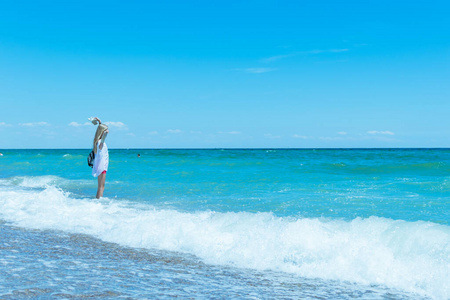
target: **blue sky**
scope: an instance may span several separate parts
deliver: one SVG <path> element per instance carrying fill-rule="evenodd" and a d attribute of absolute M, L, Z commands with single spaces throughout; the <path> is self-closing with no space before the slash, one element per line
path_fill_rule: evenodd
<path fill-rule="evenodd" d="M 6 1 L 0 1 L 0 148 L 89 148 L 96 127 L 86 124 L 88 116 L 97 116 L 110 125 L 109 148 L 329 147 L 450 147 L 450 4 L 446 1 Z"/>

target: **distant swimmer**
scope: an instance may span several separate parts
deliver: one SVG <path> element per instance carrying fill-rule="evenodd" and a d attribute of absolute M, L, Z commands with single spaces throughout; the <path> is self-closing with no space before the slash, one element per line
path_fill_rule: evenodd
<path fill-rule="evenodd" d="M 138 152 L 137 157 L 140 157 L 140 154 Z"/>
<path fill-rule="evenodd" d="M 108 169 L 109 161 L 109 155 L 107 146 L 105 142 L 106 137 L 109 132 L 107 125 L 101 123 L 100 119 L 96 118 L 90 118 L 89 120 L 95 125 L 99 124 L 96 131 L 93 142 L 93 149 L 95 156 L 93 164 L 92 174 L 94 177 L 98 177 L 98 188 L 96 196 L 97 199 L 102 198 L 105 186 L 106 177 L 106 173 Z"/>
<path fill-rule="evenodd" d="M 2 152 L 1 154 L 0 152 L 0 156 L 3 156 Z"/>

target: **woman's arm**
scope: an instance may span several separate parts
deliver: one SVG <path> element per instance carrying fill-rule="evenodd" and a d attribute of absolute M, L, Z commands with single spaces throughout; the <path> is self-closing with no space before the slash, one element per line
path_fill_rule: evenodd
<path fill-rule="evenodd" d="M 109 133 L 109 130 L 105 130 L 102 134 L 101 141 L 99 146 L 100 150 L 103 148 L 103 145 L 108 133 Z"/>

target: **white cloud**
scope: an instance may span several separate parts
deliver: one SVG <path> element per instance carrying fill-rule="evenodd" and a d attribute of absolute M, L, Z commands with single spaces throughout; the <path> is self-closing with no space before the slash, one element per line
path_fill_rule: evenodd
<path fill-rule="evenodd" d="M 288 54 L 281 55 L 277 55 L 261 59 L 261 62 L 265 63 L 269 63 L 277 61 L 283 59 L 296 56 L 303 55 L 310 55 L 328 53 L 337 53 L 346 52 L 350 50 L 345 48 L 344 48 L 342 49 L 324 49 L 326 50 L 321 49 L 302 51 L 293 52 Z"/>
<path fill-rule="evenodd" d="M 103 123 L 110 127 L 115 127 L 121 129 L 127 129 L 127 126 L 122 122 L 105 122 Z"/>
<path fill-rule="evenodd" d="M 277 69 L 273 68 L 246 68 L 242 69 L 236 69 L 237 71 L 241 71 L 246 73 L 255 74 L 260 74 L 274 71 Z"/>
<path fill-rule="evenodd" d="M 263 135 L 267 138 L 273 139 L 277 139 L 281 138 L 281 136 L 270 134 L 272 133 L 267 133 Z"/>
<path fill-rule="evenodd" d="M 159 134 L 158 131 L 152 131 L 147 134 L 151 135 L 158 135 Z"/>
<path fill-rule="evenodd" d="M 46 122 L 35 122 L 33 123 L 21 123 L 19 124 L 20 126 L 29 127 L 46 126 L 50 126 L 50 124 Z"/>
<path fill-rule="evenodd" d="M 389 131 L 381 131 L 371 130 L 373 131 L 368 131 L 367 134 L 374 135 L 396 135 L 393 132 Z"/>
<path fill-rule="evenodd" d="M 328 50 L 315 50 L 304 52 L 304 54 L 313 54 L 330 53 L 335 53 L 346 52 L 350 49 L 330 49 Z"/>
<path fill-rule="evenodd" d="M 347 135 L 347 132 L 343 131 L 341 131 L 336 134 L 343 135 Z"/>
<path fill-rule="evenodd" d="M 68 124 L 70 125 L 69 126 L 77 127 L 86 126 L 92 125 L 92 123 L 90 122 L 86 122 L 83 124 L 76 122 L 72 122 Z"/>
<path fill-rule="evenodd" d="M 171 129 L 167 130 L 167 133 L 173 134 L 177 134 L 182 133 L 182 130 L 178 129 Z"/>
<path fill-rule="evenodd" d="M 319 137 L 319 140 L 328 141 L 337 141 L 344 140 L 347 138 L 339 137 Z"/>
<path fill-rule="evenodd" d="M 224 134 L 237 135 L 242 133 L 238 131 L 237 131 L 231 131 L 227 132 L 217 132 L 220 134 Z"/>
<path fill-rule="evenodd" d="M 307 139 L 310 137 L 302 135 L 295 134 L 291 137 L 301 139 Z"/>
<path fill-rule="evenodd" d="M 0 127 L 10 127 L 13 126 L 4 122 L 0 122 Z"/>
<path fill-rule="evenodd" d="M 105 122 L 103 123 L 109 127 L 114 127 L 120 129 L 128 129 L 126 125 L 122 122 Z M 74 127 L 89 126 L 93 124 L 90 122 L 80 123 L 76 122 L 72 122 L 67 125 Z"/>
<path fill-rule="evenodd" d="M 261 62 L 266 63 L 268 63 L 280 60 L 286 58 L 287 58 L 298 55 L 295 52 L 294 53 L 282 55 L 278 55 L 261 59 Z"/>

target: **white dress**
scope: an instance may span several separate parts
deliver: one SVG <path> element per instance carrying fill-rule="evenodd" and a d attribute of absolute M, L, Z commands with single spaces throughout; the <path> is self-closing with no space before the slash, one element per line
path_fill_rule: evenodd
<path fill-rule="evenodd" d="M 107 171 L 108 170 L 109 160 L 109 156 L 108 149 L 106 143 L 103 143 L 103 146 L 101 150 L 99 147 L 101 141 L 98 141 L 97 146 L 97 152 L 95 156 L 93 164 L 92 175 L 95 177 L 99 176 L 103 171 Z"/>

